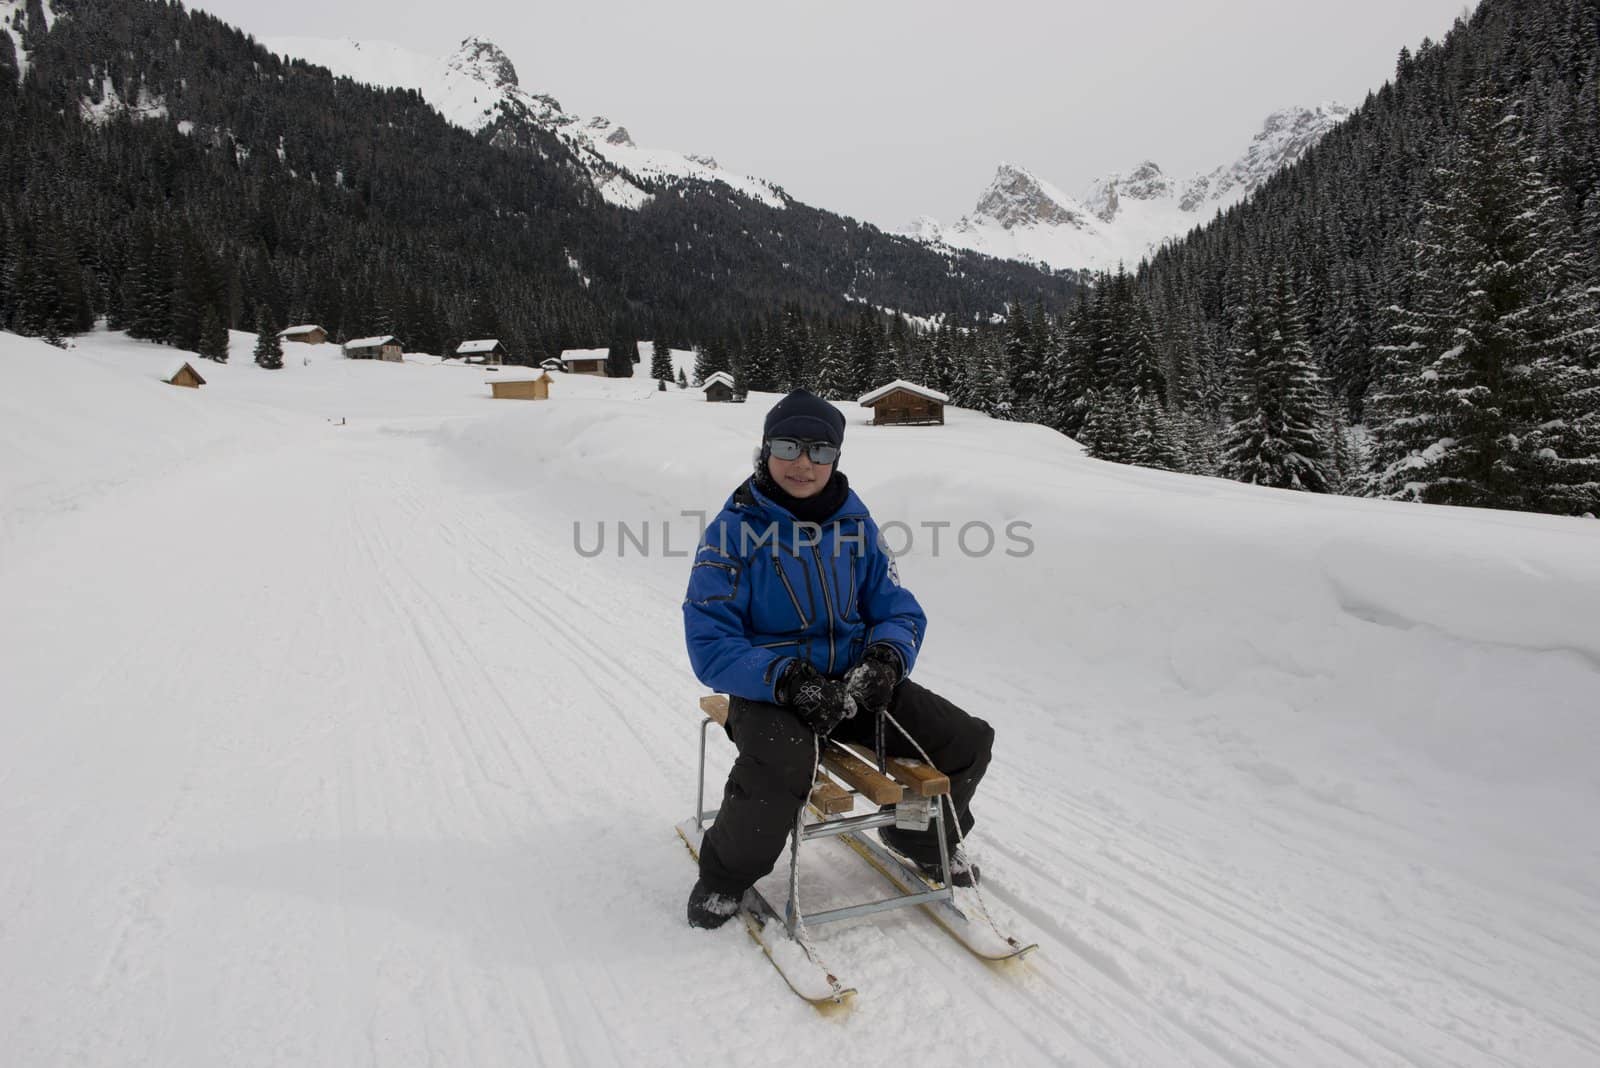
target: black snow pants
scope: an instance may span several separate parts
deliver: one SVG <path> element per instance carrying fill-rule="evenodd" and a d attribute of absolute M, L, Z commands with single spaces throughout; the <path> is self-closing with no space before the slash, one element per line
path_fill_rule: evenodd
<path fill-rule="evenodd" d="M 812 789 L 813 733 L 785 706 L 732 697 L 726 730 L 740 752 L 728 778 L 718 816 L 706 833 L 700 853 L 700 877 L 709 889 L 737 896 L 773 869 L 795 824 L 796 814 Z M 963 836 L 973 828 L 970 802 L 990 762 L 994 733 L 989 724 L 907 678 L 896 687 L 888 710 L 922 747 L 937 768 L 951 779 L 951 795 Z M 877 716 L 864 712 L 840 724 L 831 736 L 840 741 L 873 745 Z M 887 756 L 917 759 L 919 755 L 893 725 L 887 727 Z M 937 839 L 931 826 L 925 835 L 927 855 L 937 858 Z M 947 828 L 953 846 L 954 828 Z"/>

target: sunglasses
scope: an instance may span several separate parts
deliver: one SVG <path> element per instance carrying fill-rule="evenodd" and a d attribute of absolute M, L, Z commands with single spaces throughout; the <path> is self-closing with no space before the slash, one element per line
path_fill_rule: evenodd
<path fill-rule="evenodd" d="M 839 447 L 826 442 L 816 441 L 803 441 L 791 438 L 773 438 L 768 441 L 771 455 L 781 460 L 790 461 L 797 459 L 804 450 L 813 464 L 828 465 L 836 461 L 840 452 Z"/>

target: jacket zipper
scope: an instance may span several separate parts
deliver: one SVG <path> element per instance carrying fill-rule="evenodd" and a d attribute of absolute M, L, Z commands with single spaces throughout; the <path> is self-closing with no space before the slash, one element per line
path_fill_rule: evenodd
<path fill-rule="evenodd" d="M 819 547 L 815 544 L 810 547 L 816 564 L 824 595 L 825 606 L 828 617 L 828 631 L 829 653 L 827 674 L 833 674 L 836 655 L 835 623 L 829 578 L 824 568 Z"/>
<path fill-rule="evenodd" d="M 809 627 L 810 621 L 801 607 L 794 589 L 787 576 L 780 561 L 775 555 L 774 560 L 776 569 L 796 611 L 801 620 L 802 628 Z"/>

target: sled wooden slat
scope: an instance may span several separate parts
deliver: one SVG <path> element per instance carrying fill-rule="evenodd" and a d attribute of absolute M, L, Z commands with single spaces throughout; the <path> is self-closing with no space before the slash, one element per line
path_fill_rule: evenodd
<path fill-rule="evenodd" d="M 890 757 L 885 763 L 889 775 L 904 786 L 915 796 L 927 798 L 949 794 L 949 781 L 947 776 L 921 761 Z M 851 746 L 867 762 L 872 765 L 876 759 L 872 750 L 864 746 Z"/>
<path fill-rule="evenodd" d="M 832 774 L 836 775 L 876 805 L 898 804 L 903 798 L 906 788 L 882 774 L 856 754 L 843 746 L 830 740 L 824 744 L 822 752 L 822 763 Z"/>
<path fill-rule="evenodd" d="M 701 697 L 699 702 L 701 710 L 710 718 L 720 725 L 726 726 L 729 707 L 729 701 L 727 696 L 720 694 L 714 694 Z"/>
<path fill-rule="evenodd" d="M 813 808 L 826 815 L 838 815 L 854 811 L 854 798 L 847 790 L 827 777 L 823 772 L 819 771 L 818 778 L 810 796 L 810 802 Z"/>
<path fill-rule="evenodd" d="M 830 740 L 824 743 L 822 754 L 823 766 L 873 803 L 878 805 L 895 804 L 904 798 L 906 787 L 879 772 L 872 765 L 844 746 Z M 700 709 L 709 717 L 720 725 L 726 725 L 729 703 L 726 695 L 712 694 L 700 698 Z M 935 795 L 919 792 L 928 788 L 920 778 L 912 788 L 924 796 Z"/>

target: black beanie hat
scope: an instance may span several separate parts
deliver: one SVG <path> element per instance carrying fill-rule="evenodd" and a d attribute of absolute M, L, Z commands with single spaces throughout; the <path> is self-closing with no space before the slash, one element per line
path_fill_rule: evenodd
<path fill-rule="evenodd" d="M 766 415 L 762 439 L 769 440 L 774 437 L 790 437 L 803 440 L 827 442 L 837 447 L 841 446 L 845 428 L 845 417 L 835 406 L 804 389 L 797 389 L 780 400 Z"/>

